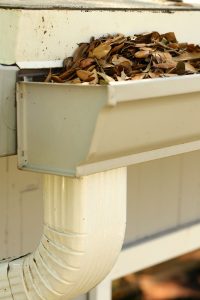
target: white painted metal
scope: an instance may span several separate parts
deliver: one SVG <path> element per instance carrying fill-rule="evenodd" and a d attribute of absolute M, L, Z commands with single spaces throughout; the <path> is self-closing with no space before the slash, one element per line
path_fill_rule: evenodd
<path fill-rule="evenodd" d="M 107 276 L 105 280 L 101 283 L 93 290 L 89 294 L 89 300 L 111 300 L 111 288 L 112 280 L 116 279 L 152 266 L 157 264 L 198 249 L 200 242 L 199 234 L 200 230 L 200 224 L 196 224 L 188 227 L 184 229 L 169 233 L 165 235 L 161 235 L 156 238 L 143 241 L 143 243 L 137 244 L 129 248 L 125 249 L 121 252 L 117 262 L 111 273 Z M 103 294 L 103 298 L 101 297 Z"/>
<path fill-rule="evenodd" d="M 194 92 L 200 92 L 200 75 L 192 75 L 190 76 L 186 75 L 184 76 L 178 76 L 171 78 L 159 78 L 155 80 L 150 79 L 144 80 L 133 81 L 117 82 L 111 82 L 108 87 L 108 104 L 115 105 L 119 103 L 124 102 L 143 99 L 148 99 L 167 96 L 172 96 Z"/>
<path fill-rule="evenodd" d="M 42 172 L 72 176 L 80 176 L 151 160 L 196 150 L 200 149 L 200 102 L 199 98 L 200 92 L 200 75 L 178 77 L 172 80 L 171 78 L 126 83 L 103 86 L 89 86 L 37 83 L 18 83 L 18 151 L 20 168 Z"/>
<path fill-rule="evenodd" d="M 129 165 L 141 163 L 168 157 L 180 154 L 198 150 L 200 149 L 200 141 L 198 140 L 199 141 L 190 142 L 178 145 L 175 145 L 158 149 L 154 150 L 148 150 L 144 152 L 134 154 L 125 156 L 112 159 L 109 159 L 109 164 L 108 161 L 101 161 L 93 163 L 92 162 L 88 164 L 78 166 L 77 169 L 77 176 L 83 176 L 89 174 L 96 173 L 94 172 L 99 172 L 102 170 L 114 169 L 120 166 L 129 166 Z"/>
<path fill-rule="evenodd" d="M 0 65 L 0 156 L 4 156 L 14 154 L 16 154 L 16 113 L 15 92 L 16 75 L 18 68 L 16 67 L 8 67 Z"/>
<path fill-rule="evenodd" d="M 19 149 L 23 166 L 36 157 L 47 158 L 47 167 L 40 162 L 36 167 L 42 171 L 78 176 L 121 166 L 199 149 L 199 90 L 199 76 L 159 82 L 159 90 L 154 81 L 146 82 L 150 93 L 152 88 L 155 93 L 152 99 L 143 99 L 150 96 L 142 91 L 143 83 L 118 85 L 107 88 L 98 88 L 101 93 L 92 90 L 90 96 L 84 97 L 84 102 L 81 107 L 79 102 L 74 101 L 67 108 L 71 107 L 72 114 L 67 110 L 62 112 L 68 113 L 61 122 L 59 110 L 55 110 L 55 100 L 65 102 L 66 98 L 59 98 L 58 85 L 54 85 L 56 92 L 51 95 L 52 90 L 48 84 L 48 98 L 43 90 L 37 98 L 39 85 L 35 85 L 35 95 L 33 85 L 27 85 L 32 88 L 28 103 L 23 102 L 19 123 L 28 131 L 18 138 L 23 140 L 23 147 Z M 70 179 L 47 175 L 46 180 L 45 224 L 43 236 L 39 248 L 32 254 L 20 259 L 1 264 L 0 273 L 0 298 L 5 300 L 14 298 L 18 300 L 33 299 L 70 299 L 78 294 L 86 291 L 96 284 L 105 276 L 112 266 L 121 246 L 125 222 L 125 198 L 126 183 L 124 169 L 94 175 L 81 179 Z M 172 30 L 178 32 L 178 38 L 184 41 L 189 35 L 192 42 L 199 42 L 191 27 L 195 28 L 200 12 L 175 13 L 170 15 L 145 12 L 141 14 L 134 12 L 104 12 L 105 25 L 98 26 L 98 20 L 102 20 L 102 12 L 98 11 L 89 12 L 58 10 L 51 11 L 15 10 L 0 9 L 0 33 L 4 25 L 9 29 L 6 39 L 0 34 L 1 44 L 0 58 L 3 63 L 10 64 L 17 62 L 20 67 L 47 67 L 59 65 L 66 55 L 71 55 L 78 41 L 88 40 L 91 35 L 100 35 L 106 32 L 116 32 L 131 33 L 129 28 L 135 28 L 136 32 L 156 30 L 168 31 Z M 184 250 L 189 251 L 198 245 L 194 235 L 200 230 L 194 226 L 191 230 L 181 231 L 167 240 L 161 240 L 146 248 L 151 252 L 159 243 L 166 247 L 168 242 L 174 245 L 169 251 L 163 251 L 159 257 L 155 255 L 131 266 L 131 272 L 146 265 L 177 255 Z M 42 148 L 44 139 L 50 135 L 64 140 L 67 120 L 69 120 L 68 132 L 73 128 L 70 117 L 75 115 L 77 108 L 81 109 L 73 122 L 77 131 L 71 133 L 67 147 L 73 155 L 60 156 L 58 148 L 62 149 L 63 144 L 51 143 Z M 69 169 L 60 170 L 54 163 L 55 154 L 63 162 L 67 156 L 72 164 Z M 131 129 L 136 128 L 137 132 L 132 130 L 131 142 L 126 144 L 123 140 L 124 133 Z M 183 32 L 180 22 L 184 17 L 193 25 Z M 128 112 L 137 111 L 144 104 L 152 109 L 128 116 Z M 88 134 L 76 136 L 80 126 L 80 120 L 84 120 L 85 127 L 81 128 Z M 22 83 L 19 98 L 27 96 L 26 86 Z M 73 26 L 78 20 L 85 25 L 82 32 Z M 157 134 L 158 123 L 154 122 L 152 128 L 149 127 L 155 116 L 159 116 L 160 130 Z M 164 229 L 159 221 L 155 225 L 151 233 Z M 105 289 L 100 292 L 93 292 L 94 297 L 107 296 Z M 190 246 L 184 248 L 183 240 L 190 234 Z M 55 127 L 44 127 L 48 119 L 54 120 Z M 83 143 L 79 146 L 81 151 L 76 153 L 77 146 L 75 136 Z M 144 249 L 140 247 L 138 257 L 140 261 L 144 253 Z M 59 86 L 63 93 L 72 87 Z M 111 140 L 113 129 L 120 134 Z M 85 165 L 80 166 L 82 159 L 80 153 L 84 153 Z M 61 35 L 63 28 L 67 28 L 65 38 Z M 54 152 L 52 157 L 45 157 L 50 150 Z M 161 196 L 161 191 L 155 191 L 156 199 Z M 44 108 L 38 110 L 38 104 L 43 102 Z M 41 132 L 41 139 L 36 141 L 35 137 Z M 148 196 L 145 191 L 141 197 L 146 200 Z M 136 117 L 137 114 L 142 123 L 141 128 Z M 103 285 L 109 287 L 110 283 L 105 281 Z M 53 130 L 58 130 L 58 135 L 54 134 Z M 34 170 L 34 165 L 26 167 Z M 71 141 L 75 147 L 70 149 Z M 98 258 L 101 254 L 104 262 Z M 175 247 L 178 239 L 180 245 Z M 150 115 L 149 123 L 145 122 Z M 64 128 L 63 136 L 59 136 Z M 80 98 L 81 90 L 76 99 Z M 180 214 L 179 205 L 176 209 Z M 66 261 L 71 267 L 65 266 Z M 90 141 L 84 141 L 87 136 Z M 58 146 L 55 152 L 53 146 Z M 84 106 L 87 98 L 88 105 Z M 187 200 L 189 194 L 185 192 Z M 154 16 L 155 23 L 151 22 Z M 145 17 L 146 21 L 141 28 Z M 72 38 L 71 27 L 74 33 Z M 124 138 L 128 141 L 129 135 Z M 176 218 L 180 220 L 179 213 Z M 133 94 L 138 94 L 134 99 Z M 93 213 L 98 210 L 98 215 Z M 95 22 L 96 26 L 90 26 Z M 51 118 L 51 112 L 55 118 Z"/>
<path fill-rule="evenodd" d="M 0 63 L 9 64 L 18 63 L 19 66 L 27 67 L 38 67 L 41 62 L 41 67 L 53 65 L 53 63 L 47 61 L 54 61 L 55 66 L 60 65 L 61 61 L 67 56 L 71 55 L 79 42 L 88 42 L 92 35 L 97 37 L 109 33 L 115 33 L 120 32 L 124 34 L 131 34 L 145 32 L 155 30 L 161 32 L 173 31 L 176 33 L 178 40 L 196 43 L 200 42 L 199 37 L 194 28 L 198 28 L 199 22 L 200 11 L 180 11 L 169 13 L 165 12 L 141 11 L 130 11 L 126 10 L 122 11 L 110 10 L 103 11 L 97 10 L 90 11 L 57 9 L 51 10 L 43 10 L 3 9 L 0 9 L 0 44 L 3 45 L 0 49 Z M 183 21 L 190 25 L 183 30 Z M 77 26 L 77 19 L 82 26 Z M 4 33 L 6 27 L 6 39 Z"/>
<path fill-rule="evenodd" d="M 0 299 L 12 299 L 11 293 L 14 299 L 20 300 L 31 299 L 35 300 L 48 299 L 71 299 L 89 290 L 96 285 L 108 274 L 116 260 L 121 248 L 125 232 L 126 214 L 126 168 L 123 168 L 106 172 L 85 177 L 81 179 L 74 179 L 49 175 L 45 175 L 44 190 L 44 232 L 39 247 L 31 254 L 13 261 L 4 262 L 0 264 L 0 277 L 5 280 L 0 280 Z"/>
<path fill-rule="evenodd" d="M 110 280 L 103 280 L 100 284 L 89 292 L 88 296 L 88 300 L 111 300 L 112 298 L 112 281 Z"/>
<path fill-rule="evenodd" d="M 29 0 L 27 3 L 27 0 L 6 0 L 8 1 L 1 0 L 0 5 L 4 7 L 13 7 L 34 8 L 53 8 L 51 7 L 58 8 L 64 7 L 69 8 L 100 8 L 104 7 L 113 8 L 122 8 L 129 7 L 127 8 L 134 7 L 140 5 L 142 4 L 132 0 L 114 0 L 116 1 L 108 0 L 81 0 L 83 1 L 77 0 L 56 0 L 58 1 L 52 0 L 46 0 L 45 2 L 40 0 L 32 0 L 34 1 Z"/>
<path fill-rule="evenodd" d="M 128 184 L 127 188 L 128 194 L 127 227 L 125 243 L 125 247 L 134 241 L 133 247 L 138 244 L 138 240 L 146 245 L 152 236 L 163 236 L 163 232 L 170 234 L 169 229 L 173 230 L 183 226 L 187 227 L 189 222 L 194 222 L 199 220 L 200 210 L 200 172 L 199 168 L 200 160 L 200 151 L 185 154 L 135 165 L 129 167 L 127 176 Z M 29 172 L 20 172 L 16 167 L 16 157 L 0 158 L 0 212 L 1 216 L 0 221 L 0 239 L 1 243 L 0 252 L 0 260 L 4 257 L 21 255 L 34 250 L 38 242 L 42 230 L 41 226 L 43 209 L 42 205 L 41 174 L 36 174 Z M 111 282 L 103 282 L 92 294 L 94 300 L 107 300 L 106 296 L 111 292 L 110 288 Z M 159 248 L 154 257 L 158 260 L 167 260 L 177 255 L 176 247 L 173 247 L 174 253 L 169 251 L 170 257 L 166 255 L 163 259 L 163 252 Z M 187 239 L 184 247 L 189 246 L 194 249 L 198 246 L 199 241 Z M 140 269 L 144 267 L 143 263 L 143 259 L 138 260 L 138 253 L 136 259 Z M 168 248 L 172 247 L 169 240 Z M 97 298 L 103 294 L 104 298 Z M 135 263 L 133 259 L 129 263 Z M 22 194 L 21 191 L 27 191 Z M 150 260 L 151 253 L 148 256 Z M 177 238 L 176 243 L 180 240 Z M 178 255 L 182 255 L 181 251 Z M 129 272 L 131 268 L 126 271 Z"/>
<path fill-rule="evenodd" d="M 46 0 L 45 2 L 40 0 L 29 0 L 27 3 L 27 0 L 1 0 L 0 5 L 3 7 L 12 7 L 35 8 L 66 8 L 64 7 L 71 8 L 126 8 L 141 8 L 148 7 L 152 8 L 161 7 L 167 7 L 171 4 L 173 7 L 174 2 L 171 2 L 163 0 L 114 0 L 116 1 L 110 0 L 81 0 L 83 1 L 77 0 L 56 0 L 58 1 L 52 0 Z M 198 0 L 184 0 L 187 4 L 187 2 L 195 4 L 199 4 Z M 184 9 L 184 7 L 180 7 L 180 9 Z"/>
<path fill-rule="evenodd" d="M 163 234 L 158 237 L 131 247 L 126 249 L 122 251 L 117 262 L 115 266 L 107 278 L 114 280 L 127 274 L 138 271 L 173 258 L 193 251 L 199 249 L 200 242 L 200 238 L 199 234 L 200 230 L 200 224 L 196 224 L 187 227 L 165 235 Z M 149 253 L 149 255 L 145 254 Z"/>

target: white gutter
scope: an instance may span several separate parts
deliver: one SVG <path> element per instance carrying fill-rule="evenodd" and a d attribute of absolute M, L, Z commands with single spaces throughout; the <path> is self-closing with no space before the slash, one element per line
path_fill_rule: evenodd
<path fill-rule="evenodd" d="M 119 254 L 123 241 L 125 231 L 126 213 L 126 167 L 114 170 L 100 173 L 80 178 L 70 178 L 52 175 L 44 175 L 44 231 L 38 248 L 32 253 L 20 258 L 0 263 L 0 299 L 25 300 L 68 300 L 86 292 L 99 283 L 111 270 Z"/>

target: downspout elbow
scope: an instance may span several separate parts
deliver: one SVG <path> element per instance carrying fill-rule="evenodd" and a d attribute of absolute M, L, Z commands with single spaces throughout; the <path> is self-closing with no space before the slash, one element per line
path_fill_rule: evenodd
<path fill-rule="evenodd" d="M 120 252 L 124 237 L 126 220 L 126 168 L 117 169 L 88 176 L 78 179 L 69 178 L 51 175 L 44 175 L 44 228 L 42 237 L 39 246 L 33 253 L 23 257 L 6 263 L 0 264 L 0 273 L 3 277 L 0 280 L 0 299 L 27 300 L 69 300 L 87 292 L 105 278 L 112 268 Z"/>

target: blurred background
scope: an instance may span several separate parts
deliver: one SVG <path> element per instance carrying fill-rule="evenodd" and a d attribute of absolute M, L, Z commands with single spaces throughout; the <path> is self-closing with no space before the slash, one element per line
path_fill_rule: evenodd
<path fill-rule="evenodd" d="M 200 299 L 200 250 L 196 251 L 180 257 L 158 265 L 139 272 L 134 274 L 130 274 L 113 282 L 113 300 L 181 300 L 181 299 L 185 300 Z"/>

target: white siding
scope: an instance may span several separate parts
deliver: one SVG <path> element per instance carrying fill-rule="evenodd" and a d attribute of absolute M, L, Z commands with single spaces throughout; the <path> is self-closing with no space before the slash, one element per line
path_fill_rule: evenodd
<path fill-rule="evenodd" d="M 192 222 L 200 220 L 200 151 L 190 153 L 186 154 L 132 166 L 128 170 L 128 208 L 127 213 L 128 217 L 127 221 L 128 221 L 126 237 L 126 242 L 130 242 L 134 240 L 140 239 L 150 235 L 186 224 Z"/>
<path fill-rule="evenodd" d="M 42 194 L 41 190 L 42 180 L 42 176 L 40 175 L 27 172 L 22 172 L 16 169 L 16 157 L 0 158 L 0 211 L 1 215 L 0 222 L 0 258 L 13 256 L 14 255 L 20 255 L 32 251 L 37 245 L 40 235 L 42 227 L 42 217 L 43 213 L 42 208 Z"/>

